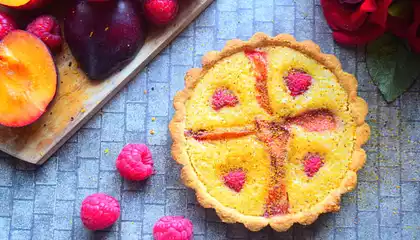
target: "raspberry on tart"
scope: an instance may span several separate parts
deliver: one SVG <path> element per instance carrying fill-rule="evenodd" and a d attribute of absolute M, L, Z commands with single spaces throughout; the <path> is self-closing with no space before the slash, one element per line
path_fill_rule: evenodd
<path fill-rule="evenodd" d="M 241 191 L 246 180 L 246 173 L 241 169 L 237 169 L 239 170 L 233 170 L 223 176 L 223 179 L 226 186 L 233 190 L 237 192 L 239 192 Z"/>
<path fill-rule="evenodd" d="M 316 154 L 308 154 L 304 161 L 304 170 L 306 174 L 308 177 L 312 177 L 318 172 L 320 168 L 324 165 L 322 157 Z"/>
<path fill-rule="evenodd" d="M 214 208 L 224 222 L 241 222 L 250 230 L 257 231 L 269 225 L 277 231 L 285 231 L 295 223 L 312 224 L 320 214 L 338 210 L 341 194 L 352 190 L 356 184 L 357 171 L 363 166 L 366 154 L 361 147 L 369 138 L 370 128 L 364 121 L 367 111 L 367 103 L 357 96 L 357 79 L 342 70 L 339 62 L 335 57 L 321 53 L 319 47 L 311 41 L 298 42 L 289 35 L 279 35 L 273 38 L 259 32 L 247 42 L 232 39 L 221 52 L 211 52 L 203 57 L 203 69 L 191 69 L 186 76 L 186 88 L 174 97 L 175 115 L 170 125 L 171 135 L 174 143 L 172 149 L 174 160 L 183 165 L 182 178 L 185 184 L 195 190 L 199 202 L 206 208 Z"/>
<path fill-rule="evenodd" d="M 304 93 L 308 90 L 312 83 L 312 77 L 304 71 L 295 69 L 290 70 L 285 78 L 285 80 L 291 95 L 295 97 L 300 95 Z"/>
<path fill-rule="evenodd" d="M 212 105 L 213 109 L 217 111 L 225 107 L 232 107 L 236 106 L 239 102 L 238 98 L 229 90 L 225 88 L 218 88 L 214 93 L 212 97 Z"/>

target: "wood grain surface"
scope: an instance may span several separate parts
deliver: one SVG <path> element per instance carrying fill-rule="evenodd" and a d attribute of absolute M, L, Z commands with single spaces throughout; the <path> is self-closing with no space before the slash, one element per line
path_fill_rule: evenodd
<path fill-rule="evenodd" d="M 57 68 L 59 72 L 58 89 L 55 98 L 43 116 L 33 124 L 20 128 L 11 128 L 0 126 L 0 150 L 22 160 L 35 164 L 42 164 L 85 123 L 134 77 L 161 51 L 208 6 L 214 0 L 192 0 L 188 1 L 181 1 L 180 12 L 173 24 L 164 28 L 149 32 L 146 42 L 133 61 L 120 71 L 105 81 L 90 81 L 78 67 L 67 46 L 65 46 L 63 51 L 55 57 Z"/>

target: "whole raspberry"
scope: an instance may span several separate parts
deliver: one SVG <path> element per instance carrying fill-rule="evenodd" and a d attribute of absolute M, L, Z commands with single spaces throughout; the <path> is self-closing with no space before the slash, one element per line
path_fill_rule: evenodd
<path fill-rule="evenodd" d="M 153 235 L 155 240 L 188 240 L 192 239 L 193 233 L 193 226 L 191 221 L 181 216 L 165 216 L 158 220 L 155 224 L 153 228 Z"/>
<path fill-rule="evenodd" d="M 60 26 L 57 20 L 53 17 L 48 15 L 44 15 L 37 18 L 28 25 L 26 30 L 40 38 L 52 51 L 58 50 L 62 44 L 62 40 Z"/>
<path fill-rule="evenodd" d="M 110 196 L 101 193 L 97 193 L 89 196 L 84 199 L 82 203 L 81 212 L 81 219 L 83 223 L 88 229 L 93 230 L 101 230 L 111 226 L 116 222 L 120 215 L 120 206 L 117 200 Z"/>
<path fill-rule="evenodd" d="M 213 95 L 212 98 L 212 106 L 215 111 L 222 109 L 224 107 L 233 107 L 237 105 L 239 101 L 238 100 L 238 99 L 230 90 L 222 88 L 223 89 L 217 89 Z"/>
<path fill-rule="evenodd" d="M 13 19 L 8 15 L 4 13 L 0 13 L 0 40 L 1 40 L 11 31 L 16 29 L 17 27 L 17 26 Z"/>
<path fill-rule="evenodd" d="M 146 179 L 152 175 L 154 171 L 153 170 L 153 162 L 152 155 L 149 149 L 146 145 L 142 144 L 128 144 L 123 148 L 116 161 L 116 166 L 121 175 L 126 179 L 134 181 L 138 181 Z"/>
<path fill-rule="evenodd" d="M 307 176 L 309 177 L 313 177 L 319 170 L 324 164 L 321 157 L 317 155 L 311 155 L 307 156 L 305 161 L 304 164 L 304 170 Z"/>
<path fill-rule="evenodd" d="M 245 172 L 243 170 L 239 169 L 240 170 L 234 170 L 223 176 L 223 180 L 226 185 L 233 190 L 237 192 L 240 192 L 242 189 L 245 182 L 246 178 Z"/>
<path fill-rule="evenodd" d="M 298 70 L 292 70 L 285 79 L 292 96 L 297 96 L 302 94 L 307 91 L 312 83 L 312 77 L 308 74 L 302 71 Z"/>
<path fill-rule="evenodd" d="M 145 0 L 144 3 L 144 10 L 146 18 L 152 23 L 156 25 L 164 25 L 168 24 L 172 21 L 174 20 L 177 15 L 179 6 L 178 5 L 178 0 Z"/>

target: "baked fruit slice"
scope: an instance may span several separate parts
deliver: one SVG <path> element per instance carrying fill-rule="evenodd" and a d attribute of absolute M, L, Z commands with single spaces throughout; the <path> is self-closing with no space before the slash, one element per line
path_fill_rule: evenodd
<path fill-rule="evenodd" d="M 191 69 L 186 75 L 186 87 L 175 96 L 174 103 L 176 112 L 170 126 L 173 143 L 172 153 L 175 160 L 183 166 L 181 177 L 186 185 L 194 189 L 201 205 L 206 208 L 214 208 L 221 219 L 229 223 L 240 222 L 252 231 L 257 231 L 268 225 L 278 231 L 285 231 L 295 223 L 312 224 L 320 214 L 339 210 L 341 195 L 353 189 L 357 181 L 357 172 L 364 164 L 367 155 L 361 147 L 368 139 L 371 130 L 365 122 L 368 108 L 366 102 L 357 96 L 357 81 L 354 76 L 343 71 L 336 57 L 321 53 L 319 47 L 311 41 L 297 42 L 291 35 L 279 35 L 273 38 L 258 32 L 249 41 L 231 40 L 221 52 L 211 52 L 203 57 L 203 69 Z"/>

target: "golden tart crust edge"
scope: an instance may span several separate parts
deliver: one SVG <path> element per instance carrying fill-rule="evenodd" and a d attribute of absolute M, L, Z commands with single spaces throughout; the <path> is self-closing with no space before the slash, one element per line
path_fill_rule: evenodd
<path fill-rule="evenodd" d="M 206 54 L 202 60 L 203 69 L 195 68 L 189 70 L 185 77 L 185 89 L 178 92 L 174 98 L 175 113 L 169 127 L 173 141 L 172 150 L 172 156 L 182 166 L 181 177 L 185 185 L 195 190 L 198 202 L 205 208 L 214 208 L 221 220 L 227 223 L 241 222 L 252 231 L 258 231 L 269 224 L 275 231 L 286 231 L 295 223 L 306 225 L 313 223 L 320 214 L 339 210 L 341 195 L 354 189 L 357 183 L 357 171 L 362 168 L 366 160 L 366 152 L 360 147 L 369 140 L 370 128 L 365 121 L 368 110 L 367 103 L 361 98 L 357 96 L 357 81 L 354 76 L 343 71 L 339 60 L 333 55 L 321 53 L 320 46 L 309 40 L 297 42 L 292 35 L 282 34 L 272 37 L 262 33 L 256 33 L 248 42 L 236 39 L 228 41 L 221 51 L 212 51 Z M 324 200 L 305 212 L 277 216 L 269 218 L 254 216 L 248 216 L 240 213 L 234 209 L 225 207 L 208 193 L 204 185 L 198 178 L 191 164 L 186 149 L 186 140 L 184 134 L 185 126 L 186 108 L 185 104 L 203 74 L 220 60 L 246 49 L 253 49 L 268 46 L 284 46 L 298 51 L 317 61 L 331 71 L 337 78 L 340 84 L 347 93 L 350 111 L 357 125 L 355 138 L 355 143 L 351 162 L 348 170 L 338 189 L 333 190 Z"/>

